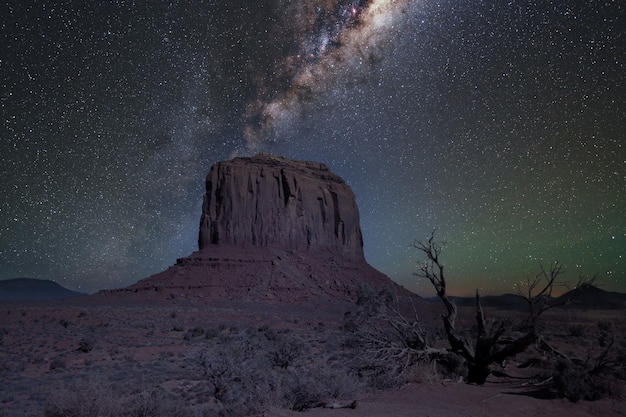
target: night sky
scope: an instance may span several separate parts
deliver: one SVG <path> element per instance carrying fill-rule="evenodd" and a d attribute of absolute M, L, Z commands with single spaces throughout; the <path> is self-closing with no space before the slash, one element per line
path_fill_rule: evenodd
<path fill-rule="evenodd" d="M 325 162 L 348 182 L 358 198 L 367 261 L 400 283 L 425 295 L 430 288 L 413 276 L 418 258 L 413 241 L 427 238 L 433 228 L 446 244 L 443 260 L 448 269 L 449 291 L 456 294 L 513 292 L 516 283 L 539 270 L 539 262 L 561 261 L 569 278 L 598 272 L 604 289 L 626 292 L 626 4 L 622 1 L 337 0 L 197 1 L 119 1 L 12 1 L 2 4 L 0 48 L 1 99 L 0 186 L 0 279 L 23 277 L 52 279 L 69 288 L 88 292 L 124 286 L 164 269 L 197 249 L 197 236 L 205 177 L 214 162 L 264 151 L 293 158 Z"/>

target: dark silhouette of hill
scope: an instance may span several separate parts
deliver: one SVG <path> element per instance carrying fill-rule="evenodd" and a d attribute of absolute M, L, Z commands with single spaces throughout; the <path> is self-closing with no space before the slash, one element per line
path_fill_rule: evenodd
<path fill-rule="evenodd" d="M 564 294 L 555 301 L 558 303 L 565 303 L 569 308 L 592 309 L 622 309 L 626 308 L 626 294 L 615 292 L 606 291 L 594 286 L 590 286 L 581 293 L 574 297 L 574 290 L 568 292 Z"/>
<path fill-rule="evenodd" d="M 70 290 L 51 280 L 46 280 L 27 278 L 18 278 L 0 281 L 0 301 L 31 301 L 54 300 L 86 295 L 86 294 Z"/>
<path fill-rule="evenodd" d="M 502 309 L 524 310 L 528 308 L 527 302 L 521 297 L 515 294 L 502 294 L 504 295 L 492 296 L 481 296 L 481 305 L 484 307 L 492 307 Z M 450 296 L 449 298 L 458 306 L 468 306 L 472 307 L 476 305 L 476 297 L 466 297 Z M 431 297 L 427 299 L 431 302 L 438 303 L 442 301 L 437 297 Z"/>
<path fill-rule="evenodd" d="M 626 309 L 626 294 L 606 291 L 594 286 L 590 286 L 580 293 L 576 294 L 574 290 L 568 292 L 559 297 L 551 299 L 548 303 L 556 307 L 574 308 L 596 310 Z M 504 294 L 497 296 L 481 296 L 481 303 L 483 307 L 491 307 L 501 309 L 524 310 L 528 309 L 528 304 L 521 296 L 514 294 Z M 476 301 L 475 297 L 462 297 L 450 296 L 457 306 L 476 306 Z M 439 297 L 431 297 L 426 300 L 435 303 L 440 303 Z"/>

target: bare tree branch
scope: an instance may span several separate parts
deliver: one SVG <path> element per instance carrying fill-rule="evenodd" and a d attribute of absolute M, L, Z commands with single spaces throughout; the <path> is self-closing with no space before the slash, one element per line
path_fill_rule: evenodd
<path fill-rule="evenodd" d="M 468 382 L 484 383 L 490 372 L 489 365 L 500 362 L 523 351 L 537 340 L 537 321 L 544 312 L 553 307 L 571 302 L 571 300 L 562 298 L 555 302 L 553 296 L 554 289 L 559 284 L 557 280 L 564 273 L 562 265 L 558 262 L 552 262 L 547 270 L 541 263 L 539 273 L 532 278 L 527 278 L 525 285 L 518 286 L 518 294 L 527 302 L 529 309 L 529 319 L 524 331 L 519 337 L 504 337 L 509 327 L 502 321 L 495 322 L 488 326 L 481 303 L 479 292 L 476 290 L 476 329 L 473 347 L 469 340 L 458 333 L 455 327 L 458 311 L 457 307 L 447 294 L 446 289 L 447 284 L 444 274 L 444 266 L 440 259 L 443 247 L 435 239 L 436 228 L 427 240 L 414 242 L 414 247 L 425 255 L 425 260 L 420 263 L 416 275 L 429 280 L 446 308 L 446 313 L 442 315 L 444 327 L 452 350 L 466 358 L 468 369 Z M 596 281 L 597 275 L 591 278 L 580 276 L 576 287 L 571 293 L 573 298 Z M 599 357 L 601 364 L 605 357 Z"/>
<path fill-rule="evenodd" d="M 555 287 L 560 286 L 567 287 L 566 283 L 560 283 L 556 280 L 564 273 L 563 266 L 558 262 L 553 262 L 550 266 L 549 271 L 545 269 L 542 263 L 540 263 L 540 271 L 532 280 L 528 277 L 525 286 L 518 286 L 517 290 L 518 294 L 528 303 L 530 315 L 530 321 L 533 325 L 544 312 L 552 308 L 569 304 L 575 300 L 582 292 L 598 281 L 598 276 L 596 275 L 590 277 L 583 275 L 579 275 L 577 283 L 573 290 L 569 291 L 569 297 L 566 298 L 554 299 L 552 295 Z"/>
<path fill-rule="evenodd" d="M 455 324 L 458 312 L 457 306 L 448 298 L 446 291 L 446 282 L 444 274 L 444 267 L 439 258 L 443 248 L 441 244 L 437 243 L 435 237 L 436 229 L 434 229 L 426 242 L 418 241 L 414 242 L 414 247 L 425 254 L 426 258 L 421 264 L 416 276 L 428 279 L 434 287 L 438 296 L 443 303 L 447 311 L 442 317 L 446 333 L 450 344 L 453 351 L 460 353 L 464 356 L 473 356 L 473 351 L 467 339 L 459 335 L 455 328 Z"/>

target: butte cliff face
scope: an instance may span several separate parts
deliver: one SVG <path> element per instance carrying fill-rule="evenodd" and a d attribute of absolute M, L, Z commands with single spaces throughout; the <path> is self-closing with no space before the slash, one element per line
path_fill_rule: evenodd
<path fill-rule="evenodd" d="M 251 158 L 238 158 L 215 164 L 211 169 L 206 181 L 206 191 L 200 225 L 199 250 L 215 245 L 234 245 L 270 247 L 296 251 L 328 250 L 356 260 L 364 260 L 362 239 L 358 210 L 353 192 L 341 178 L 332 173 L 325 164 L 291 160 L 266 154 L 261 154 Z"/>
<path fill-rule="evenodd" d="M 306 301 L 356 301 L 360 287 L 365 285 L 374 289 L 397 287 L 389 278 L 366 263 L 363 253 L 363 243 L 355 197 L 348 185 L 323 164 L 291 160 L 266 154 L 261 154 L 250 158 L 238 158 L 215 164 L 207 177 L 199 234 L 199 250 L 162 272 L 142 280 L 127 288 L 104 292 L 105 296 L 139 294 L 142 298 L 155 299 L 192 300 L 205 302 L 230 300 L 297 304 Z"/>

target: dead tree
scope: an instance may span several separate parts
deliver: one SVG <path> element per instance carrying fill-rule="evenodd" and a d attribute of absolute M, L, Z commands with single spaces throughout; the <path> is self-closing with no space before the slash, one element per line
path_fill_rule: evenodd
<path fill-rule="evenodd" d="M 367 286 L 360 287 L 357 303 L 360 309 L 354 317 L 357 321 L 351 323 L 359 328 L 355 333 L 365 353 L 361 358 L 366 364 L 364 368 L 374 369 L 376 373 L 385 373 L 385 382 L 402 378 L 416 363 L 428 361 L 446 352 L 429 347 L 427 332 L 420 322 L 414 300 L 410 297 L 402 297 L 395 291 L 386 289 L 377 293 Z"/>
<path fill-rule="evenodd" d="M 517 286 L 517 294 L 527 302 L 529 309 L 529 322 L 534 325 L 540 316 L 547 310 L 559 306 L 563 306 L 572 303 L 578 295 L 595 283 L 598 279 L 597 275 L 590 277 L 579 275 L 578 281 L 574 288 L 568 292 L 568 297 L 563 297 L 557 300 L 552 297 L 553 289 L 558 286 L 566 286 L 566 284 L 557 282 L 557 278 L 564 273 L 562 265 L 557 262 L 553 262 L 550 266 L 549 271 L 545 269 L 542 263 L 540 263 L 540 272 L 533 278 L 527 278 L 526 282 Z"/>
<path fill-rule="evenodd" d="M 443 246 L 435 240 L 435 231 L 434 229 L 427 241 L 416 241 L 414 246 L 425 255 L 425 260 L 420 264 L 416 275 L 429 280 L 447 310 L 442 316 L 444 326 L 451 349 L 464 357 L 467 363 L 468 372 L 467 383 L 483 384 L 491 372 L 490 365 L 503 362 L 508 358 L 522 352 L 537 340 L 537 321 L 543 313 L 555 305 L 550 303 L 552 291 L 557 283 L 557 278 L 563 273 L 562 266 L 557 262 L 551 264 L 550 269 L 546 270 L 541 266 L 541 272 L 533 279 L 528 279 L 525 291 L 518 287 L 519 293 L 527 302 L 529 306 L 530 317 L 522 332 L 514 337 L 505 335 L 510 328 L 503 322 L 497 322 L 489 326 L 485 319 L 478 291 L 476 291 L 476 331 L 473 342 L 459 333 L 455 327 L 458 311 L 456 304 L 449 298 L 446 291 L 447 284 L 444 272 L 444 266 L 440 258 Z M 588 287 L 597 277 L 588 279 L 580 276 L 576 291 L 581 291 Z"/>

